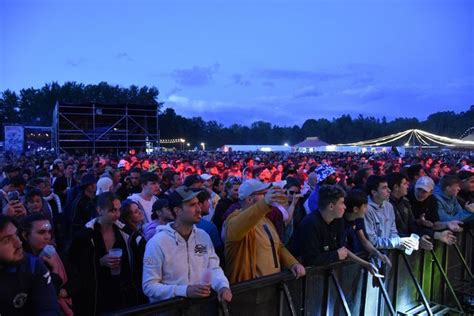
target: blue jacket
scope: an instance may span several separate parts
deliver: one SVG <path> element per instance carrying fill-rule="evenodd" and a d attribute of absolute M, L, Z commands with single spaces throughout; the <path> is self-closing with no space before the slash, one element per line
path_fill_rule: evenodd
<path fill-rule="evenodd" d="M 11 315 L 19 316 L 24 315 L 35 315 L 48 316 L 59 315 L 59 308 L 58 306 L 56 292 L 51 281 L 51 277 L 49 272 L 42 262 L 32 255 L 25 253 L 25 258 L 22 263 L 16 266 L 0 266 L 0 313 L 2 316 Z"/>
<path fill-rule="evenodd" d="M 474 214 L 462 208 L 455 196 L 449 196 L 440 190 L 434 193 L 438 203 L 438 213 L 440 220 L 444 222 L 454 220 L 469 221 L 474 219 Z"/>

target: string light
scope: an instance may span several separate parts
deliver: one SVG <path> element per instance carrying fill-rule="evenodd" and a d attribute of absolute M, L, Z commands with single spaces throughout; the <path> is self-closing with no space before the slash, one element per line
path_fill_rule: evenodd
<path fill-rule="evenodd" d="M 338 144 L 338 146 L 379 146 L 391 143 L 404 137 L 410 134 L 409 138 L 407 143 L 409 144 L 412 138 L 415 137 L 420 144 L 424 145 L 429 146 L 428 140 L 431 142 L 441 145 L 451 147 L 455 146 L 459 146 L 474 147 L 474 141 L 468 141 L 457 139 L 447 137 L 434 134 L 422 130 L 416 129 L 411 129 L 405 131 L 369 140 L 346 144 Z"/>
<path fill-rule="evenodd" d="M 186 142 L 186 140 L 182 138 L 177 138 L 179 139 L 160 139 L 160 143 L 165 144 L 169 144 L 182 143 Z"/>

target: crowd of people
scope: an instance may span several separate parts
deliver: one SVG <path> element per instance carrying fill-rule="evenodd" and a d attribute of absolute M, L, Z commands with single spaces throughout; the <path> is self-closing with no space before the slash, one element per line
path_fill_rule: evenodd
<path fill-rule="evenodd" d="M 464 153 L 420 153 L 401 156 L 397 153 L 267 153 L 175 152 L 149 156 L 140 154 L 115 157 L 104 155 L 37 155 L 14 157 L 4 155 L 0 162 L 0 315 L 95 315 L 151 302 L 156 302 L 176 297 L 205 298 L 215 292 L 219 301 L 232 302 L 232 284 L 276 273 L 288 268 L 297 279 L 305 275 L 305 267 L 326 265 L 345 260 L 354 261 L 374 275 L 385 265 L 392 266 L 386 250 L 397 249 L 407 252 L 433 249 L 435 240 L 451 245 L 456 242 L 456 234 L 469 227 L 474 220 L 474 156 Z M 258 298 L 251 310 L 258 313 Z"/>

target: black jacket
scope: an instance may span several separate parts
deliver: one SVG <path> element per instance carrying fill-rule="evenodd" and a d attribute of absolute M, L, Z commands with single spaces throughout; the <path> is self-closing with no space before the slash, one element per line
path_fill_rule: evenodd
<path fill-rule="evenodd" d="M 319 211 L 313 211 L 312 213 L 307 215 L 300 224 L 296 233 L 297 235 L 294 241 L 293 250 L 294 248 L 296 256 L 300 256 L 306 266 L 312 266 L 327 265 L 339 261 L 337 250 L 344 246 L 344 221 L 342 218 L 333 220 L 329 225 L 323 219 Z"/>
<path fill-rule="evenodd" d="M 107 254 L 104 241 L 100 229 L 100 224 L 95 219 L 86 224 L 86 227 L 77 233 L 74 238 L 71 246 L 69 255 L 71 263 L 74 267 L 80 281 L 79 290 L 77 294 L 73 297 L 76 315 L 94 315 L 136 305 L 138 301 L 137 297 L 137 293 L 133 279 L 133 263 L 129 243 L 129 235 L 123 231 L 124 224 L 118 222 L 114 225 L 115 239 L 114 248 L 121 248 L 123 252 L 121 263 L 121 272 L 119 276 L 112 276 L 109 268 L 100 265 L 100 258 Z"/>

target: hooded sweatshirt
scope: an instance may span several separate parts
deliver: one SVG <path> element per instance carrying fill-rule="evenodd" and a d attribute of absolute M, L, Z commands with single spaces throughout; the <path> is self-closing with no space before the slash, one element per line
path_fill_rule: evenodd
<path fill-rule="evenodd" d="M 153 302 L 169 299 L 178 296 L 186 297 L 188 285 L 210 283 L 213 290 L 218 291 L 224 288 L 229 288 L 229 283 L 222 270 L 219 265 L 219 259 L 215 252 L 212 242 L 208 234 L 204 231 L 194 226 L 190 235 L 187 241 L 174 229 L 171 226 L 172 222 L 168 224 L 159 226 L 158 225 L 156 235 L 147 242 L 144 258 L 143 277 L 142 283 L 144 294 Z"/>

